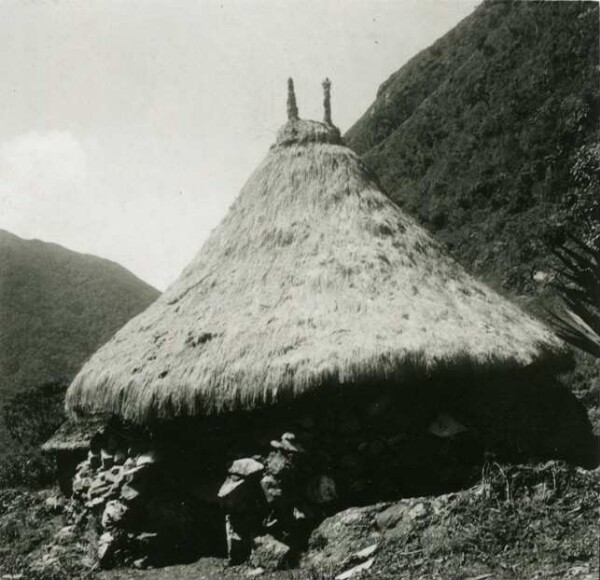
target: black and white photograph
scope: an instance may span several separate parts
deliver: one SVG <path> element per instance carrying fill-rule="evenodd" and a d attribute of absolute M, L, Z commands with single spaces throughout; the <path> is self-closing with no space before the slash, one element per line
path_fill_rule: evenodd
<path fill-rule="evenodd" d="M 596 580 L 600 572 L 600 210 L 599 181 L 600 12 L 598 1 L 530 0 L 0 0 L 0 580 Z"/>

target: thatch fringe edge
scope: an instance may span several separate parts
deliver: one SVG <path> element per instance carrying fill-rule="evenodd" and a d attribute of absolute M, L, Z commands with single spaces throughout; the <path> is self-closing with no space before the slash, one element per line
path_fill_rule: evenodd
<path fill-rule="evenodd" d="M 247 372 L 229 375 L 226 379 L 221 374 L 218 388 L 211 385 L 195 390 L 193 397 L 189 396 L 190 387 L 181 389 L 165 384 L 164 388 L 171 391 L 170 396 L 161 395 L 159 403 L 156 393 L 142 401 L 126 395 L 144 391 L 126 384 L 117 385 L 118 377 L 92 375 L 76 377 L 67 394 L 65 405 L 68 415 L 74 419 L 100 413 L 121 417 L 124 420 L 139 424 L 178 417 L 209 416 L 241 410 L 249 411 L 264 407 L 292 403 L 297 399 L 318 389 L 344 389 L 369 386 L 394 385 L 399 387 L 429 380 L 455 380 L 464 377 L 477 377 L 484 383 L 486 376 L 501 373 L 542 371 L 548 374 L 557 374 L 572 368 L 572 353 L 566 348 L 550 350 L 544 342 L 535 346 L 538 354 L 526 363 L 511 357 L 488 356 L 483 360 L 464 353 L 441 359 L 432 359 L 424 353 L 395 354 L 383 353 L 357 363 L 344 364 L 344 371 L 337 367 L 314 372 L 299 383 L 292 369 L 274 385 L 265 380 L 265 376 L 249 377 Z M 177 399 L 178 391 L 183 391 L 183 395 Z M 87 380 L 94 386 L 86 388 Z M 115 396 L 116 388 L 120 392 Z"/>

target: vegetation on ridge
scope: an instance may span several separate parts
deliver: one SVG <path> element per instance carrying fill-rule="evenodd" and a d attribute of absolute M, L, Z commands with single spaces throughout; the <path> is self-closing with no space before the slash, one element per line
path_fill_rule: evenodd
<path fill-rule="evenodd" d="M 472 271 L 513 293 L 538 293 L 545 287 L 534 276 L 553 262 L 548 249 L 562 245 L 568 232 L 586 241 L 598 238 L 597 158 L 598 94 L 598 3 L 586 2 L 520 2 L 488 1 L 427 50 L 421 52 L 381 85 L 374 103 L 345 136 L 345 140 L 375 170 L 390 196 L 446 243 L 456 257 Z"/>
<path fill-rule="evenodd" d="M 42 385 L 59 381 L 62 386 L 62 393 L 82 362 L 128 320 L 149 305 L 158 295 L 157 291 L 117 264 L 94 256 L 80 254 L 54 244 L 33 240 L 25 240 L 0 229 L 0 465 L 10 460 L 2 454 L 18 445 L 10 436 L 3 421 L 3 407 L 11 398 L 31 389 L 42 389 Z M 28 401 L 33 402 L 31 395 L 25 395 Z M 22 463 L 13 457 L 15 466 Z"/>

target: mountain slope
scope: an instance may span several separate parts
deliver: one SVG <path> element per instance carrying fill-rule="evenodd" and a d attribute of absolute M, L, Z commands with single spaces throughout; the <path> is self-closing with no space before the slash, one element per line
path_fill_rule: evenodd
<path fill-rule="evenodd" d="M 98 257 L 76 253 L 57 245 L 36 240 L 25 240 L 0 229 L 0 403 L 18 390 L 34 387 L 53 380 L 69 381 L 83 362 L 119 328 L 132 317 L 148 306 L 160 293 L 119 265 Z M 3 437 L 0 431 L 0 448 Z"/>
<path fill-rule="evenodd" d="M 344 138 L 377 173 L 390 196 L 442 240 L 462 263 L 494 285 L 518 294 L 536 294 L 543 291 L 552 247 L 563 243 L 567 232 L 582 236 L 597 236 L 597 215 L 598 33 L 598 4 L 589 2 L 517 2 L 486 2 L 436 43 L 412 59 L 380 86 L 375 101 Z"/>

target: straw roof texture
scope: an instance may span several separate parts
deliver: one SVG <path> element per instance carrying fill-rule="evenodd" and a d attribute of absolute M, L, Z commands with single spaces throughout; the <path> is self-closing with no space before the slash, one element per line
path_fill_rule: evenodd
<path fill-rule="evenodd" d="M 228 213 L 178 280 L 148 309 L 125 326 L 86 363 L 68 390 L 66 404 L 71 413 L 112 413 L 136 422 L 163 417 L 207 414 L 262 406 L 325 386 L 396 381 L 401 386 L 404 369 L 430 373 L 459 361 L 471 366 L 508 365 L 523 366 L 542 361 L 562 352 L 562 344 L 546 327 L 469 275 L 439 244 L 387 197 L 355 153 L 343 145 L 338 129 L 329 124 L 291 119 L 282 129 L 264 161 L 251 176 Z"/>
<path fill-rule="evenodd" d="M 71 451 L 88 448 L 91 440 L 95 435 L 103 430 L 107 423 L 107 418 L 100 416 L 83 417 L 78 420 L 69 419 L 63 423 L 45 443 L 41 447 L 42 451 L 47 452 Z"/>

